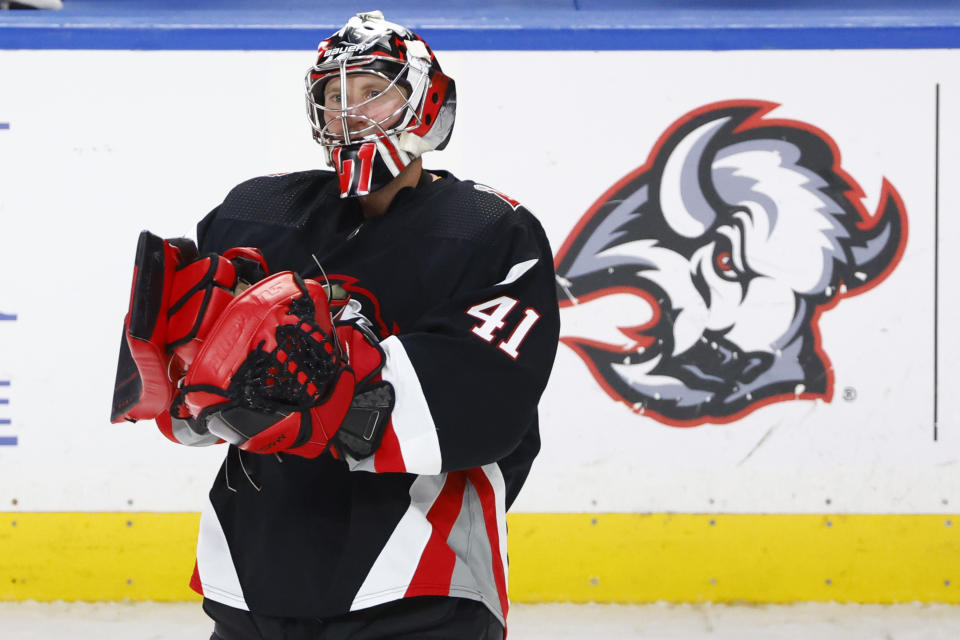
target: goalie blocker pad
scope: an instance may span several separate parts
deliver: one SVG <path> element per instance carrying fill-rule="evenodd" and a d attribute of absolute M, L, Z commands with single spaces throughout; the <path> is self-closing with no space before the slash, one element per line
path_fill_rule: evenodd
<path fill-rule="evenodd" d="M 233 298 L 233 293 L 240 279 L 251 283 L 260 279 L 267 273 L 266 264 L 258 250 L 246 248 L 231 249 L 222 257 L 212 253 L 199 259 L 196 244 L 185 238 L 165 240 L 143 230 L 138 240 L 129 310 L 124 322 L 111 415 L 111 422 L 154 418 L 169 408 L 174 395 L 177 381 L 198 350 L 200 342 L 219 314 Z"/>
<path fill-rule="evenodd" d="M 174 388 L 166 370 L 170 358 L 165 354 L 166 314 L 174 272 L 181 262 L 191 261 L 197 257 L 197 248 L 191 241 L 183 239 L 178 243 L 164 240 L 144 230 L 139 237 L 136 251 L 129 307 L 124 323 L 111 414 L 111 423 L 153 418 L 168 407 L 173 397 Z"/>

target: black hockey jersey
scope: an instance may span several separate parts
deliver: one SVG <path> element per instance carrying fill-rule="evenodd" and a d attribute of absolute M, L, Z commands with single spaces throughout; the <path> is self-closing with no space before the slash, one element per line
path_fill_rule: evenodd
<path fill-rule="evenodd" d="M 395 387 L 396 403 L 380 448 L 370 458 L 337 460 L 328 453 L 310 460 L 291 455 L 262 456 L 230 448 L 202 512 L 194 586 L 212 600 L 265 615 L 324 618 L 416 595 L 446 595 L 482 600 L 503 622 L 507 611 L 507 554 L 505 513 L 524 482 L 540 446 L 537 405 L 552 366 L 558 342 L 559 320 L 551 250 L 539 222 L 514 200 L 490 188 L 440 171 L 435 181 L 426 172 L 417 187 L 400 190 L 386 215 L 364 219 L 358 201 L 340 198 L 335 173 L 312 171 L 255 179 L 239 185 L 197 226 L 201 252 L 222 252 L 235 245 L 260 247 L 272 272 L 288 270 L 322 281 L 324 276 L 350 294 L 352 312 L 362 314 L 380 334 L 387 360 L 381 376 Z"/>

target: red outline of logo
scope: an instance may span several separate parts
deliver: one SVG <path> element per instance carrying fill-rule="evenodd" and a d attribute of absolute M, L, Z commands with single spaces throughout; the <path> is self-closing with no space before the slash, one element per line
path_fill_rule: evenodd
<path fill-rule="evenodd" d="M 563 336 L 560 341 L 574 351 L 585 363 L 596 381 L 611 398 L 626 405 L 636 413 L 648 416 L 666 425 L 678 427 L 691 427 L 706 424 L 723 424 L 737 421 L 764 406 L 778 402 L 798 399 L 832 401 L 834 388 L 834 374 L 830 358 L 823 348 L 819 322 L 822 313 L 834 308 L 842 300 L 869 291 L 885 280 L 899 264 L 909 238 L 909 223 L 902 197 L 887 179 L 883 178 L 876 213 L 870 214 L 862 203 L 865 193 L 858 183 L 841 166 L 841 153 L 835 141 L 824 131 L 808 123 L 787 119 L 763 119 L 765 115 L 781 105 L 772 102 L 755 100 L 730 100 L 708 104 L 687 113 L 676 120 L 660 136 L 643 164 L 616 182 L 597 199 L 575 225 L 556 254 L 554 264 L 558 267 L 584 230 L 600 209 L 614 194 L 645 173 L 651 171 L 663 148 L 684 126 L 701 116 L 724 109 L 748 107 L 756 110 L 734 129 L 734 134 L 758 128 L 784 127 L 806 131 L 821 139 L 831 149 L 833 160 L 832 171 L 849 186 L 845 194 L 860 216 L 857 227 L 862 230 L 872 229 L 879 221 L 882 213 L 891 202 L 899 210 L 901 218 L 901 237 L 897 248 L 887 267 L 868 282 L 849 290 L 843 287 L 826 303 L 815 305 L 809 324 L 812 335 L 814 352 L 824 365 L 827 378 L 824 392 L 781 393 L 764 397 L 750 403 L 740 410 L 725 416 L 706 415 L 691 419 L 674 419 L 648 409 L 639 409 L 613 389 L 600 372 L 596 364 L 585 352 L 581 345 L 592 345 L 608 350 L 609 345 L 592 344 L 592 341 Z M 584 300 L 629 288 L 614 287 L 591 292 L 579 298 Z M 629 293 L 642 292 L 641 296 L 653 302 L 648 293 L 640 289 L 635 289 Z M 572 306 L 570 300 L 560 299 L 560 308 Z M 648 322 L 634 330 L 652 327 Z"/>

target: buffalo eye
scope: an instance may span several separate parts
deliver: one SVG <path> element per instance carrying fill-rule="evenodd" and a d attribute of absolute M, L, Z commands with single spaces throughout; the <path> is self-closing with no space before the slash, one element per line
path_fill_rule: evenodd
<path fill-rule="evenodd" d="M 733 270 L 732 261 L 732 257 L 730 253 L 724 251 L 717 254 L 715 258 L 717 268 L 721 271 L 727 272 Z"/>
<path fill-rule="evenodd" d="M 721 278 L 730 281 L 739 281 L 740 275 L 735 266 L 729 240 L 724 237 L 720 237 L 716 243 L 713 256 L 713 265 L 716 272 Z"/>

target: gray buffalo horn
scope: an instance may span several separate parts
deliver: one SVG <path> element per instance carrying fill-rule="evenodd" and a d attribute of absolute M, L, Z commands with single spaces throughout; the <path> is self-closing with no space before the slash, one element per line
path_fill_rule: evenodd
<path fill-rule="evenodd" d="M 846 280 L 847 289 L 855 289 L 873 280 L 890 266 L 893 261 L 902 239 L 903 231 L 902 217 L 904 215 L 899 202 L 888 190 L 884 190 L 884 197 L 878 206 L 879 218 L 874 225 L 857 238 L 858 242 L 850 248 L 853 259 L 852 274 Z"/>
<path fill-rule="evenodd" d="M 659 190 L 660 205 L 665 220 L 676 233 L 687 238 L 699 237 L 713 225 L 717 214 L 706 198 L 699 180 L 700 169 L 703 165 L 705 149 L 718 130 L 728 122 L 729 117 L 722 117 L 699 126 L 681 139 L 671 151 L 664 165 Z"/>

